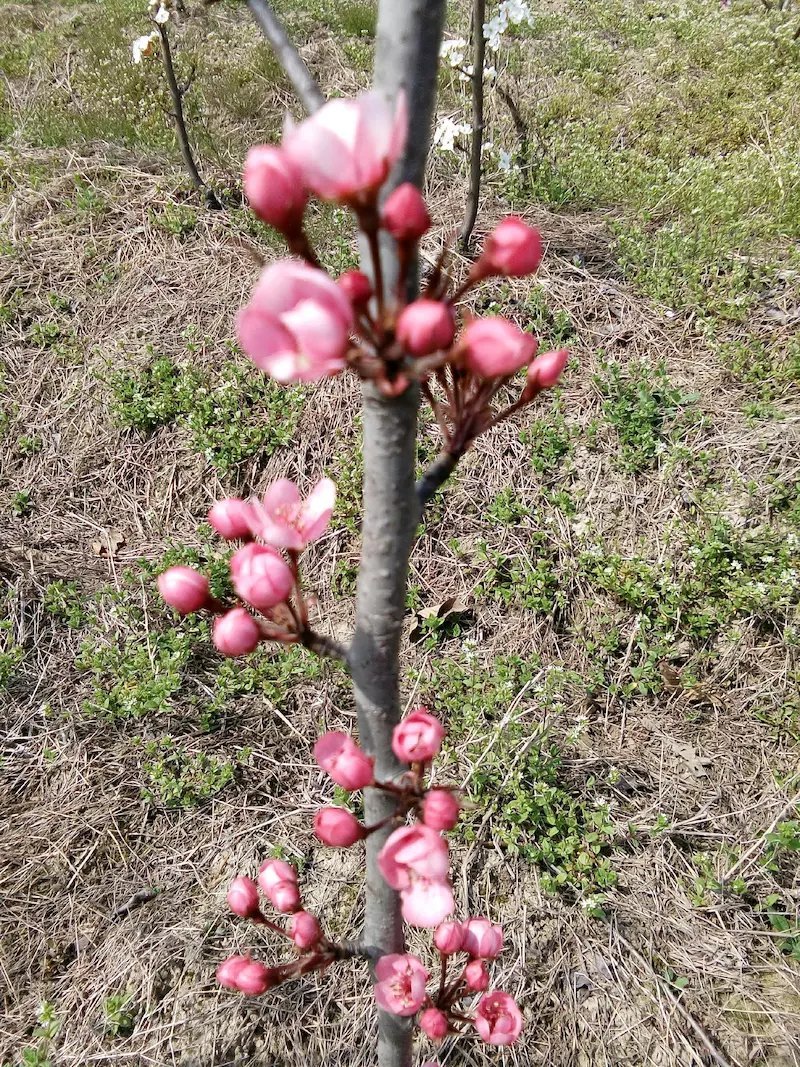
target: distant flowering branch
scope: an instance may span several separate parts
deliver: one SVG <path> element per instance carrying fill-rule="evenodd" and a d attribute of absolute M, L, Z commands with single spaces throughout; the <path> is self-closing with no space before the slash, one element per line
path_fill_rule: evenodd
<path fill-rule="evenodd" d="M 151 57 L 160 46 L 165 75 L 172 103 L 172 116 L 180 149 L 188 174 L 195 189 L 204 193 L 208 208 L 218 209 L 222 206 L 214 193 L 202 179 L 193 154 L 186 126 L 183 100 L 191 85 L 191 77 L 183 86 L 178 83 L 174 65 L 168 27 L 175 11 L 183 11 L 183 5 L 176 0 L 148 0 L 148 16 L 154 28 L 149 34 L 140 36 L 133 41 L 131 47 L 133 63 L 138 65 L 145 59 Z"/>
<path fill-rule="evenodd" d="M 234 878 L 226 895 L 231 912 L 293 943 L 293 957 L 276 965 L 267 965 L 247 955 L 233 955 L 219 964 L 216 974 L 220 985 L 250 995 L 261 995 L 277 985 L 360 955 L 374 963 L 374 998 L 382 1010 L 401 1017 L 415 1016 L 420 1030 L 437 1046 L 449 1035 L 464 1034 L 472 1028 L 487 1045 L 513 1044 L 523 1029 L 523 1018 L 515 1001 L 507 992 L 490 991 L 489 962 L 499 955 L 503 946 L 503 928 L 480 916 L 460 922 L 446 919 L 454 909 L 447 844 L 440 832 L 455 827 L 461 804 L 454 787 L 426 785 L 427 772 L 446 734 L 442 725 L 425 707 L 414 709 L 394 730 L 392 744 L 395 756 L 410 768 L 399 781 L 377 782 L 372 761 L 349 735 L 337 731 L 324 734 L 313 748 L 316 761 L 337 785 L 350 792 L 369 787 L 389 792 L 398 804 L 391 823 L 396 826 L 378 855 L 379 869 L 389 885 L 401 894 L 403 919 L 412 926 L 435 929 L 432 942 L 438 958 L 438 974 L 434 979 L 419 957 L 406 953 L 382 953 L 367 946 L 337 943 L 326 936 L 319 918 L 303 908 L 296 868 L 279 859 L 264 860 L 256 882 L 244 875 Z M 381 827 L 366 827 L 345 807 L 322 807 L 314 817 L 314 834 L 327 847 L 351 847 Z M 262 914 L 259 890 L 277 912 L 290 916 L 286 927 Z M 415 821 L 404 825 L 409 813 Z"/>
<path fill-rule="evenodd" d="M 404 149 L 409 124 L 402 92 L 392 105 L 377 92 L 327 103 L 299 126 L 288 121 L 281 146 L 253 146 L 244 165 L 244 189 L 254 213 L 282 233 L 294 257 L 265 266 L 236 322 L 239 344 L 255 365 L 281 383 L 312 382 L 351 370 L 365 382 L 369 403 L 414 430 L 418 392 L 427 399 L 442 433 L 442 451 L 413 492 L 413 449 L 403 455 L 407 507 L 381 512 L 380 538 L 366 532 L 362 566 L 368 571 L 377 556 L 376 584 L 405 576 L 406 557 L 384 549 L 393 539 L 392 524 L 405 525 L 409 547 L 419 512 L 477 438 L 557 384 L 569 356 L 565 350 L 539 353 L 537 339 L 503 316 L 476 318 L 464 312 L 461 298 L 491 277 L 525 277 L 537 271 L 544 251 L 539 233 L 520 218 L 508 217 L 495 227 L 463 280 L 451 276 L 445 247 L 419 298 L 408 297 L 420 240 L 432 225 L 427 203 L 415 185 L 403 182 L 381 199 L 383 186 Z M 409 1061 L 408 1032 L 396 1020 L 413 1017 L 432 1042 L 473 1031 L 489 1045 L 511 1044 L 523 1030 L 520 1009 L 508 993 L 490 990 L 489 963 L 502 949 L 502 929 L 483 917 L 457 922 L 445 832 L 456 826 L 462 802 L 454 786 L 431 783 L 431 768 L 446 732 L 427 708 L 416 708 L 399 722 L 399 699 L 375 686 L 369 696 L 380 715 L 360 718 L 362 745 L 341 731 L 324 733 L 313 748 L 316 762 L 342 790 L 365 790 L 365 822 L 344 807 L 324 806 L 316 812 L 312 828 L 319 841 L 332 848 L 367 843 L 367 916 L 377 900 L 388 922 L 367 924 L 372 944 L 337 943 L 326 935 L 320 918 L 304 909 L 296 870 L 282 860 L 265 860 L 255 882 L 242 874 L 231 884 L 227 900 L 234 913 L 293 944 L 291 959 L 271 966 L 239 954 L 221 962 L 216 975 L 223 986 L 254 996 L 278 984 L 359 956 L 370 959 L 379 1014 L 379 1067 L 406 1067 Z M 208 519 L 220 537 L 239 544 L 229 561 L 234 600 L 216 599 L 205 575 L 189 567 L 170 567 L 157 580 L 163 598 L 180 613 L 207 611 L 214 615 L 213 642 L 225 656 L 246 656 L 266 640 L 298 645 L 344 661 L 357 681 L 365 659 L 395 656 L 370 638 L 365 647 L 363 616 L 348 647 L 324 638 L 312 627 L 310 606 L 301 575 L 302 554 L 329 526 L 337 499 L 334 483 L 323 477 L 305 498 L 295 483 L 280 478 L 259 498 L 218 500 Z M 357 219 L 371 274 L 351 269 L 335 280 L 323 270 L 304 223 L 310 195 L 348 207 Z M 433 929 L 439 979 L 385 927 L 398 928 L 394 916 L 412 926 Z M 263 913 L 259 891 L 289 923 L 283 926 Z M 397 596 L 397 618 L 402 621 L 402 596 Z M 388 453 L 393 441 L 377 440 Z"/>

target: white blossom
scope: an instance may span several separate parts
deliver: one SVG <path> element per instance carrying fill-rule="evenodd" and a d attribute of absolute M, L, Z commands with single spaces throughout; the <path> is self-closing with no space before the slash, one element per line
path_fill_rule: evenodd
<path fill-rule="evenodd" d="M 455 152 L 455 140 L 460 135 L 470 133 L 471 129 L 470 125 L 455 123 L 450 117 L 444 117 L 438 122 L 433 139 L 434 146 L 443 152 Z"/>
<path fill-rule="evenodd" d="M 528 3 L 523 0 L 502 0 L 494 17 L 484 24 L 483 31 L 488 47 L 495 52 L 500 48 L 503 35 L 509 27 L 525 24 L 533 25 L 533 16 Z"/>
<path fill-rule="evenodd" d="M 170 15 L 168 8 L 162 4 L 158 8 L 153 17 L 155 22 L 160 25 L 164 25 L 169 21 Z"/>
<path fill-rule="evenodd" d="M 455 68 L 463 65 L 467 44 L 466 40 L 460 38 L 443 41 L 440 47 L 440 57 L 448 62 L 451 67 Z"/>
<path fill-rule="evenodd" d="M 155 31 L 150 34 L 141 36 L 136 39 L 132 42 L 132 59 L 135 64 L 141 63 L 142 59 L 152 55 L 155 43 L 158 39 L 158 35 Z"/>

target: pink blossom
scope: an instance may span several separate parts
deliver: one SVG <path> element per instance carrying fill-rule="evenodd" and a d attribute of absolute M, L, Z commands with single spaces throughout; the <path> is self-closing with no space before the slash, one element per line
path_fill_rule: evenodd
<path fill-rule="evenodd" d="M 251 532 L 273 547 L 302 551 L 311 542 L 319 538 L 328 526 L 336 500 L 336 486 L 329 478 L 322 478 L 304 501 L 295 483 L 287 479 L 279 479 L 268 488 L 261 501 L 253 501 L 251 507 Z"/>
<path fill-rule="evenodd" d="M 407 134 L 407 110 L 403 93 L 398 97 L 394 109 L 380 92 L 368 92 L 351 99 L 336 99 L 329 102 L 298 126 L 288 120 L 282 146 L 302 173 L 304 184 L 319 197 L 326 200 L 349 201 L 364 193 L 371 198 L 386 178 L 392 166 L 403 150 Z"/>
<path fill-rule="evenodd" d="M 292 881 L 279 881 L 265 891 L 268 898 L 275 909 L 282 913 L 292 913 L 300 909 L 300 895 L 297 883 Z"/>
<path fill-rule="evenodd" d="M 453 341 L 455 333 L 455 323 L 451 309 L 444 302 L 422 298 L 415 301 L 405 307 L 399 316 L 396 326 L 396 337 L 401 346 L 409 353 L 416 356 L 424 356 L 443 349 L 448 349 Z"/>
<path fill-rule="evenodd" d="M 552 388 L 558 381 L 568 361 L 570 354 L 568 350 L 556 350 L 546 352 L 536 356 L 529 365 L 527 375 L 526 387 L 533 385 L 537 392 L 541 390 Z"/>
<path fill-rule="evenodd" d="M 255 213 L 263 220 L 284 233 L 295 233 L 300 229 L 308 195 L 303 188 L 301 171 L 283 149 L 271 146 L 261 145 L 250 148 L 245 159 L 243 181 L 245 194 Z"/>
<path fill-rule="evenodd" d="M 409 887 L 400 891 L 401 901 L 401 912 L 404 920 L 412 926 L 424 928 L 436 927 L 455 908 L 452 890 L 448 881 L 443 879 L 428 879 L 416 876 Z"/>
<path fill-rule="evenodd" d="M 210 510 L 208 516 L 208 521 L 218 534 L 228 540 L 244 539 L 251 537 L 250 522 L 251 508 L 247 502 L 238 498 L 226 498 L 215 503 Z"/>
<path fill-rule="evenodd" d="M 423 707 L 417 707 L 394 728 L 392 740 L 392 750 L 399 760 L 409 763 L 429 760 L 438 754 L 445 732 L 440 722 Z"/>
<path fill-rule="evenodd" d="M 492 275 L 516 276 L 520 277 L 534 273 L 541 262 L 543 251 L 541 234 L 517 216 L 509 216 L 498 224 L 494 231 L 488 237 L 482 254 L 475 266 L 475 272 L 481 277 Z"/>
<path fill-rule="evenodd" d="M 322 935 L 320 925 L 316 917 L 305 911 L 299 911 L 294 913 L 290 921 L 289 932 L 296 945 L 303 950 L 310 948 L 318 943 Z"/>
<path fill-rule="evenodd" d="M 496 957 L 501 953 L 503 945 L 503 934 L 502 927 L 485 918 L 480 917 L 466 920 L 463 924 L 464 939 L 463 950 L 472 956 L 478 958 L 491 959 Z"/>
<path fill-rule="evenodd" d="M 295 867 L 283 860 L 268 858 L 260 865 L 258 879 L 261 890 L 268 896 L 270 888 L 280 882 L 287 881 L 297 883 L 298 875 Z"/>
<path fill-rule="evenodd" d="M 314 757 L 321 768 L 328 773 L 334 782 L 348 790 L 357 790 L 372 784 L 374 777 L 374 760 L 366 755 L 351 737 L 343 732 L 331 731 L 319 738 L 314 747 Z"/>
<path fill-rule="evenodd" d="M 243 608 L 235 608 L 215 619 L 213 627 L 213 642 L 216 648 L 226 656 L 233 657 L 241 656 L 254 651 L 261 639 L 261 630 L 255 619 Z"/>
<path fill-rule="evenodd" d="M 294 585 L 294 580 L 291 570 L 278 552 L 271 547 L 250 543 L 241 548 L 231 557 L 230 568 L 234 589 L 237 595 L 259 610 L 265 611 L 286 600 Z"/>
<path fill-rule="evenodd" d="M 433 830 L 419 823 L 396 829 L 386 841 L 378 856 L 378 864 L 383 877 L 393 889 L 402 890 L 410 888 L 415 880 L 442 881 L 447 878 L 449 863 L 448 849 L 445 840 Z"/>
<path fill-rule="evenodd" d="M 166 603 L 183 615 L 201 610 L 209 603 L 210 595 L 208 580 L 202 574 L 187 566 L 174 566 L 163 572 L 158 578 L 157 583 L 160 594 Z"/>
<path fill-rule="evenodd" d="M 406 182 L 398 186 L 387 198 L 383 205 L 381 213 L 381 223 L 388 232 L 399 241 L 407 242 L 417 240 L 427 232 L 431 224 L 431 220 L 425 200 L 420 191 L 412 183 Z"/>
<path fill-rule="evenodd" d="M 447 1015 L 443 1012 L 436 1008 L 429 1008 L 421 1013 L 418 1020 L 419 1025 L 423 1032 L 433 1041 L 438 1043 L 444 1039 L 447 1034 L 449 1025 Z"/>
<path fill-rule="evenodd" d="M 524 1027 L 521 1013 L 514 999 L 506 993 L 495 991 L 483 996 L 477 1006 L 474 1024 L 482 1040 L 491 1045 L 508 1045 L 516 1041 Z"/>
<path fill-rule="evenodd" d="M 239 991 L 248 995 L 261 995 L 276 984 L 277 980 L 273 970 L 256 961 L 247 960 L 246 964 L 241 967 L 236 974 L 236 987 Z"/>
<path fill-rule="evenodd" d="M 513 323 L 501 317 L 491 317 L 472 321 L 465 328 L 460 344 L 466 366 L 474 373 L 487 378 L 510 375 L 529 363 L 536 354 L 538 343 L 535 337 L 522 331 Z"/>
<path fill-rule="evenodd" d="M 343 808 L 335 807 L 326 807 L 317 811 L 314 818 L 314 833 L 323 844 L 333 847 L 349 847 L 366 836 L 364 828 L 352 813 Z"/>
<path fill-rule="evenodd" d="M 338 277 L 337 283 L 350 301 L 354 308 L 360 309 L 366 306 L 373 295 L 373 286 L 368 276 L 360 270 L 350 269 Z"/>
<path fill-rule="evenodd" d="M 244 876 L 239 876 L 232 881 L 227 894 L 227 902 L 232 912 L 237 915 L 244 918 L 252 918 L 259 914 L 259 899 L 256 883 L 251 879 Z"/>
<path fill-rule="evenodd" d="M 460 805 L 458 800 L 451 791 L 442 789 L 431 789 L 426 793 L 423 803 L 423 820 L 425 824 L 435 830 L 443 831 L 452 829 L 458 821 Z"/>
<path fill-rule="evenodd" d="M 434 943 L 438 950 L 447 956 L 461 951 L 463 944 L 464 936 L 462 926 L 459 922 L 443 922 L 436 930 L 434 934 Z"/>
<path fill-rule="evenodd" d="M 473 959 L 466 966 L 463 974 L 464 982 L 469 990 L 475 992 L 483 992 L 489 987 L 489 974 L 484 960 L 480 959 Z"/>
<path fill-rule="evenodd" d="M 375 1000 L 383 1010 L 399 1016 L 415 1015 L 426 999 L 425 987 L 428 977 L 428 973 L 416 957 L 409 954 L 390 954 L 381 957 L 375 967 L 376 984 L 374 988 Z"/>
<path fill-rule="evenodd" d="M 238 976 L 244 966 L 251 962 L 247 956 L 235 955 L 226 959 L 219 964 L 216 969 L 216 978 L 219 983 L 229 989 L 238 990 Z"/>
<path fill-rule="evenodd" d="M 237 326 L 239 342 L 244 351 L 257 366 L 282 383 L 317 380 L 343 370 L 353 319 L 352 307 L 344 292 L 326 273 L 303 263 L 285 260 L 267 266 L 263 271 L 247 305 L 238 313 Z"/>

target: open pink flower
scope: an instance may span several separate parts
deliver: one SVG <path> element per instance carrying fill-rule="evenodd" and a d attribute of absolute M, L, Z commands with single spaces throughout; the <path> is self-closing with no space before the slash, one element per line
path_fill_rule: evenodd
<path fill-rule="evenodd" d="M 241 548 L 231 557 L 230 568 L 234 589 L 237 595 L 261 611 L 267 610 L 286 600 L 295 584 L 291 570 L 278 552 L 271 547 L 250 543 Z"/>
<path fill-rule="evenodd" d="M 393 164 L 401 154 L 406 141 L 408 121 L 404 94 L 400 94 L 394 108 L 379 91 L 362 94 L 352 99 L 331 100 L 298 126 L 288 119 L 283 138 L 283 149 L 301 171 L 304 185 L 323 200 L 348 201 L 362 194 L 373 195 L 386 179 Z"/>
<path fill-rule="evenodd" d="M 503 945 L 503 932 L 501 926 L 492 923 L 486 918 L 479 917 L 466 920 L 462 925 L 464 935 L 463 950 L 472 956 L 478 958 L 491 959 L 496 957 L 501 953 Z"/>
<path fill-rule="evenodd" d="M 487 378 L 510 375 L 529 363 L 534 358 L 539 343 L 533 335 L 523 332 L 513 323 L 501 317 L 489 317 L 471 321 L 464 330 L 460 344 L 466 366 L 474 373 Z"/>
<path fill-rule="evenodd" d="M 280 382 L 314 381 L 343 370 L 353 319 L 352 306 L 341 288 L 324 272 L 299 261 L 283 260 L 266 267 L 259 278 L 249 302 L 237 316 L 237 331 L 241 347 L 256 365 Z"/>
<path fill-rule="evenodd" d="M 322 478 L 304 501 L 296 484 L 289 479 L 279 479 L 268 488 L 262 499 L 251 501 L 250 527 L 253 534 L 274 547 L 302 551 L 311 542 L 319 538 L 328 526 L 336 500 L 336 486 L 329 478 Z"/>
<path fill-rule="evenodd" d="M 441 881 L 447 879 L 449 864 L 448 844 L 437 832 L 419 823 L 396 829 L 389 837 L 378 855 L 378 866 L 385 880 L 393 889 L 400 890 L 410 888 L 416 879 L 421 878 L 432 881 Z"/>
<path fill-rule="evenodd" d="M 523 1029 L 523 1019 L 518 1006 L 511 996 L 503 992 L 496 991 L 483 995 L 477 1006 L 474 1025 L 483 1041 L 492 1045 L 509 1045 L 516 1041 Z"/>
<path fill-rule="evenodd" d="M 446 732 L 440 722 L 423 707 L 419 707 L 412 710 L 394 729 L 392 740 L 392 750 L 399 760 L 409 763 L 431 760 L 439 751 Z"/>
<path fill-rule="evenodd" d="M 307 200 L 299 168 L 283 150 L 274 146 L 258 145 L 249 149 L 245 160 L 243 178 L 244 192 L 254 212 L 261 218 L 277 229 L 285 233 L 296 233 L 300 227 Z"/>
<path fill-rule="evenodd" d="M 327 772 L 335 783 L 348 790 L 357 790 L 372 784 L 374 777 L 374 760 L 366 755 L 348 734 L 338 731 L 331 731 L 319 738 L 314 747 L 314 757 L 321 768 Z"/>
<path fill-rule="evenodd" d="M 409 954 L 389 954 L 380 958 L 375 967 L 376 984 L 374 988 L 375 999 L 383 1010 L 399 1016 L 415 1015 L 426 999 L 425 987 L 428 977 L 428 973 L 416 957 Z"/>

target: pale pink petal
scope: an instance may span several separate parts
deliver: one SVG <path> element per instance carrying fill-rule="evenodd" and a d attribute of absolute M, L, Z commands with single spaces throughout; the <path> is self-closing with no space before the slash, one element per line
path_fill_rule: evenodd
<path fill-rule="evenodd" d="M 360 116 L 357 132 L 357 140 L 354 148 L 359 174 L 359 184 L 363 187 L 374 187 L 384 180 L 388 172 L 388 160 L 392 139 L 393 116 L 389 103 L 381 93 L 371 92 L 360 97 L 358 101 Z"/>
<path fill-rule="evenodd" d="M 260 501 L 254 500 L 252 504 L 252 517 L 250 521 L 252 533 L 266 543 L 276 548 L 283 548 L 301 551 L 305 546 L 302 536 L 293 526 L 283 521 L 276 520 L 272 513 L 265 508 Z"/>
<path fill-rule="evenodd" d="M 421 880 L 401 892 L 402 910 L 403 919 L 411 925 L 426 928 L 436 927 L 455 909 L 452 891 L 447 882 L 428 882 Z"/>
<path fill-rule="evenodd" d="M 336 498 L 336 485 L 331 479 L 324 478 L 319 481 L 306 500 L 302 507 L 299 524 L 300 531 L 306 543 L 315 540 L 324 532 L 328 525 L 334 509 Z"/>
<path fill-rule="evenodd" d="M 290 332 L 274 316 L 248 305 L 240 310 L 237 317 L 237 337 L 242 348 L 255 365 L 278 378 L 274 368 L 276 359 L 292 355 L 297 347 Z"/>
<path fill-rule="evenodd" d="M 395 114 L 391 141 L 389 147 L 389 162 L 392 166 L 403 152 L 407 141 L 408 131 L 408 106 L 407 95 L 404 89 L 400 89 L 396 99 Z"/>
<path fill-rule="evenodd" d="M 313 300 L 303 300 L 291 311 L 282 315 L 282 322 L 295 338 L 297 348 L 306 355 L 314 365 L 331 361 L 338 362 L 344 367 L 343 348 L 347 343 L 348 336 L 339 319 L 321 304 Z"/>
<path fill-rule="evenodd" d="M 301 502 L 301 496 L 298 488 L 295 483 L 288 479 L 279 479 L 268 487 L 262 498 L 262 502 L 265 509 L 270 512 L 274 512 L 279 508 L 298 506 Z"/>

